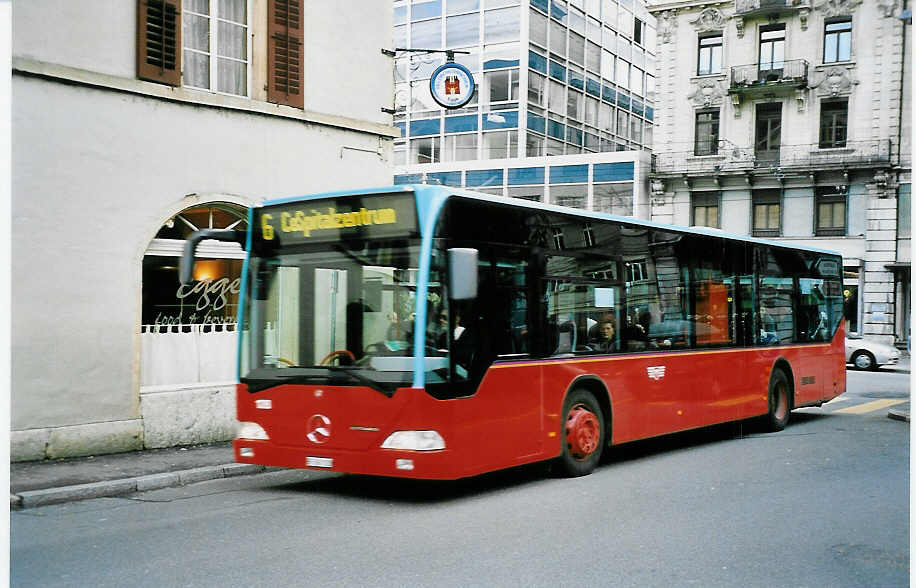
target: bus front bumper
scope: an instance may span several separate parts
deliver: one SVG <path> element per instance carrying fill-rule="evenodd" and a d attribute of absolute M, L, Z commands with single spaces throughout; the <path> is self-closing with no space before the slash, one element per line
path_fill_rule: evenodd
<path fill-rule="evenodd" d="M 254 464 L 274 467 L 299 468 L 331 472 L 437 480 L 451 480 L 473 475 L 456 463 L 454 452 L 448 449 L 429 451 L 394 450 L 380 448 L 361 450 L 323 449 L 319 447 L 299 447 L 281 446 L 267 440 L 234 439 L 233 446 L 235 461 L 239 463 Z"/>

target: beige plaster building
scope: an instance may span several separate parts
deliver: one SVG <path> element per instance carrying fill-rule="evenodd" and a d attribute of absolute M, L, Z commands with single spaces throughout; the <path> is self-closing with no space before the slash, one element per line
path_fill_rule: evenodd
<path fill-rule="evenodd" d="M 390 184 L 392 141 L 400 133 L 382 108 L 390 106 L 393 94 L 392 63 L 379 49 L 391 45 L 391 2 L 296 0 L 99 0 L 91 2 L 16 0 L 12 8 L 12 307 L 11 456 L 14 461 L 91 454 L 229 439 L 234 435 L 235 325 L 241 250 L 214 242 L 203 243 L 198 289 L 179 289 L 176 266 L 183 239 L 195 228 L 245 227 L 248 207 L 267 198 Z"/>

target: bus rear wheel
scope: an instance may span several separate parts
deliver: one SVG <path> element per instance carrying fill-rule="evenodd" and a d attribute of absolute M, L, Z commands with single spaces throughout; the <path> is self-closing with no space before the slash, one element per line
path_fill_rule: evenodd
<path fill-rule="evenodd" d="M 791 399 L 789 383 L 788 379 L 784 371 L 780 369 L 775 369 L 771 375 L 769 386 L 768 399 L 769 408 L 766 423 L 768 429 L 774 432 L 783 430 L 786 426 L 788 422 L 791 409 Z"/>
<path fill-rule="evenodd" d="M 563 450 L 559 460 L 562 472 L 571 478 L 590 474 L 599 463 L 606 440 L 606 429 L 604 416 L 597 401 L 592 393 L 583 389 L 574 389 L 567 397 L 564 403 L 562 435 Z"/>

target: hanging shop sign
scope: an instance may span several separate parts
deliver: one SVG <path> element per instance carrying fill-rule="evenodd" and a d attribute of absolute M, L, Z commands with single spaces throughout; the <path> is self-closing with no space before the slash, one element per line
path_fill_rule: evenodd
<path fill-rule="evenodd" d="M 461 108 L 470 102 L 473 97 L 476 86 L 471 72 L 463 65 L 453 62 L 448 62 L 434 70 L 430 80 L 430 88 L 431 94 L 436 103 L 447 109 Z"/>

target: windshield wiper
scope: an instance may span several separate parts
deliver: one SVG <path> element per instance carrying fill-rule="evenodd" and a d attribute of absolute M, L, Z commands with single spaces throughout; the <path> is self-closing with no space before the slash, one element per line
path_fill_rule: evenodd
<path fill-rule="evenodd" d="M 273 373 L 266 377 L 244 377 L 240 379 L 242 383 L 247 384 L 250 392 L 259 392 L 277 386 L 285 384 L 314 384 L 337 385 L 334 381 L 329 382 L 327 377 L 320 373 Z M 330 371 L 333 375 L 345 374 L 357 382 L 384 394 L 389 397 L 393 396 L 396 385 L 379 382 L 359 373 L 355 369 L 341 366 L 293 366 L 284 369 L 322 370 Z"/>
<path fill-rule="evenodd" d="M 381 383 L 374 380 L 358 372 L 357 369 L 341 366 L 321 366 L 335 373 L 345 373 L 355 380 L 384 394 L 390 398 L 393 394 L 394 389 L 386 390 Z"/>

